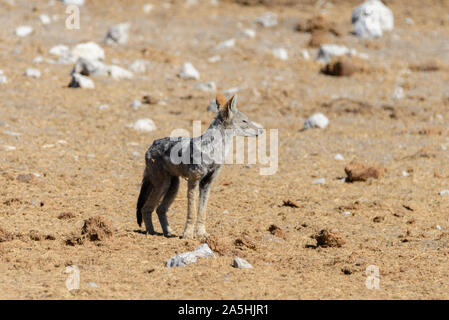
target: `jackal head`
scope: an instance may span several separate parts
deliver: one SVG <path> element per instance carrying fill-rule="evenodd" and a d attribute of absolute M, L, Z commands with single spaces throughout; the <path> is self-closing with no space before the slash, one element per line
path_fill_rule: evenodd
<path fill-rule="evenodd" d="M 219 109 L 219 113 L 218 117 L 220 117 L 222 121 L 223 125 L 226 130 L 232 130 L 236 136 L 241 136 L 254 137 L 261 134 L 265 131 L 262 126 L 250 120 L 244 113 L 240 112 L 237 108 L 237 99 L 236 94 L 228 100 L 221 94 L 219 93 L 216 98 L 216 103 Z"/>

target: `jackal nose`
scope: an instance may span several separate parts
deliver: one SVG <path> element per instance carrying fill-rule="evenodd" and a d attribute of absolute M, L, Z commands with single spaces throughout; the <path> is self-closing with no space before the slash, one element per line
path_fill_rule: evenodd
<path fill-rule="evenodd" d="M 265 130 L 262 125 L 256 122 L 252 122 L 253 124 L 256 128 L 257 133 L 256 136 L 263 134 L 265 131 Z"/>

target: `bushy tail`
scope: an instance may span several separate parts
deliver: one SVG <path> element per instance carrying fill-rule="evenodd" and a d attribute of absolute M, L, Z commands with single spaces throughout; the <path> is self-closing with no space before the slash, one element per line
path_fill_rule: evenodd
<path fill-rule="evenodd" d="M 142 182 L 142 184 L 140 192 L 138 199 L 137 204 L 136 216 L 138 225 L 141 226 L 142 222 L 142 209 L 146 201 L 148 195 L 152 188 L 150 181 L 144 178 Z"/>

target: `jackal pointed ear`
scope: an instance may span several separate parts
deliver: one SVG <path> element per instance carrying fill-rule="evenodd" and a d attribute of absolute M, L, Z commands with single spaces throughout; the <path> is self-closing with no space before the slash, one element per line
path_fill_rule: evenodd
<path fill-rule="evenodd" d="M 216 103 L 218 107 L 224 106 L 226 104 L 227 100 L 224 96 L 223 94 L 219 93 L 218 93 L 216 97 Z"/>
<path fill-rule="evenodd" d="M 237 112 L 237 107 L 236 103 L 237 99 L 236 95 L 235 95 L 225 103 L 220 109 L 222 114 L 225 119 L 232 119 L 233 115 Z"/>

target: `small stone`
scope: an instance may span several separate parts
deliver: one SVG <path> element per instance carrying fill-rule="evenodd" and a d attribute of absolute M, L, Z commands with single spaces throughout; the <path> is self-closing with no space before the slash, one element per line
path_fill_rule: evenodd
<path fill-rule="evenodd" d="M 79 88 L 94 89 L 95 87 L 94 82 L 90 79 L 80 74 L 75 73 L 72 75 L 72 79 L 68 86 L 68 87 L 73 88 Z"/>
<path fill-rule="evenodd" d="M 267 12 L 265 13 L 254 20 L 255 22 L 263 26 L 264 27 L 272 27 L 277 25 L 277 16 L 275 13 L 271 12 Z"/>
<path fill-rule="evenodd" d="M 80 58 L 84 58 L 91 61 L 98 60 L 104 60 L 105 56 L 104 50 L 96 43 L 91 41 L 91 42 L 82 43 L 78 44 L 67 54 L 61 56 L 60 63 L 74 63 Z"/>
<path fill-rule="evenodd" d="M 39 16 L 40 20 L 42 24 L 47 25 L 51 23 L 51 20 L 49 16 L 45 14 L 43 14 Z"/>
<path fill-rule="evenodd" d="M 71 72 L 72 75 L 76 73 L 80 74 L 84 76 L 97 75 L 103 75 L 107 73 L 108 68 L 105 64 L 98 60 L 91 60 L 84 58 L 80 57 L 76 62 Z"/>
<path fill-rule="evenodd" d="M 404 97 L 404 91 L 402 87 L 396 87 L 393 94 L 393 98 L 398 100 L 399 99 L 405 98 Z"/>
<path fill-rule="evenodd" d="M 394 29 L 394 19 L 392 11 L 379 0 L 369 0 L 354 9 L 351 18 L 352 23 L 354 26 L 354 33 L 358 36 L 364 38 L 372 38 L 381 37 L 384 31 L 389 31 Z"/>
<path fill-rule="evenodd" d="M 328 118 L 324 115 L 321 113 L 316 113 L 307 119 L 304 124 L 304 129 L 315 128 L 319 128 L 324 129 L 328 126 L 329 122 Z"/>
<path fill-rule="evenodd" d="M 136 110 L 142 106 L 142 104 L 140 100 L 134 100 L 131 105 L 132 109 Z"/>
<path fill-rule="evenodd" d="M 33 174 L 22 174 L 18 175 L 16 179 L 17 179 L 17 181 L 25 183 L 29 183 L 33 180 L 34 176 Z"/>
<path fill-rule="evenodd" d="M 157 129 L 155 124 L 152 119 L 144 118 L 144 119 L 140 119 L 136 121 L 133 125 L 133 128 L 136 130 L 148 132 L 153 131 Z"/>
<path fill-rule="evenodd" d="M 184 63 L 178 75 L 183 79 L 187 80 L 189 79 L 193 79 L 197 80 L 200 78 L 200 74 L 190 62 L 186 62 L 188 63 Z"/>
<path fill-rule="evenodd" d="M 234 268 L 247 269 L 253 268 L 251 264 L 245 260 L 241 258 L 237 257 L 234 257 L 233 264 L 233 266 Z"/>
<path fill-rule="evenodd" d="M 326 184 L 326 182 L 325 178 L 320 178 L 315 180 L 311 183 L 313 184 L 316 185 L 322 185 Z"/>
<path fill-rule="evenodd" d="M 310 59 L 310 55 L 308 51 L 306 49 L 302 49 L 300 52 L 301 55 L 303 59 L 308 60 Z"/>
<path fill-rule="evenodd" d="M 132 79 L 134 75 L 133 74 L 133 73 L 125 69 L 118 66 L 112 65 L 107 67 L 107 71 L 108 75 L 112 77 L 115 80 L 120 81 L 118 80 L 128 79 Z"/>
<path fill-rule="evenodd" d="M 440 225 L 436 225 L 436 229 L 438 230 L 442 230 L 442 227 Z"/>
<path fill-rule="evenodd" d="M 151 4 L 145 4 L 143 7 L 143 11 L 145 14 L 149 14 L 153 9 L 155 7 Z"/>
<path fill-rule="evenodd" d="M 93 288 L 98 288 L 98 285 L 94 282 L 88 282 L 87 285 Z"/>
<path fill-rule="evenodd" d="M 343 246 L 346 242 L 341 235 L 337 232 L 333 232 L 325 230 L 322 230 L 317 234 L 312 237 L 315 238 L 317 242 L 317 246 L 326 247 L 339 247 Z"/>
<path fill-rule="evenodd" d="M 208 58 L 208 62 L 213 63 L 217 62 L 221 60 L 221 57 L 217 55 L 215 56 L 211 56 L 213 57 Z"/>
<path fill-rule="evenodd" d="M 256 32 L 254 30 L 250 29 L 247 29 L 243 30 L 243 35 L 244 35 L 249 38 L 254 38 L 256 36 Z"/>
<path fill-rule="evenodd" d="M 15 31 L 15 34 L 20 37 L 24 37 L 30 35 L 33 31 L 34 30 L 31 26 L 27 26 L 26 25 L 18 27 Z"/>
<path fill-rule="evenodd" d="M 331 44 L 325 44 L 320 47 L 318 51 L 317 60 L 320 62 L 326 62 L 324 63 L 330 62 L 333 57 L 337 56 L 350 55 L 352 52 L 347 47 L 339 45 Z"/>
<path fill-rule="evenodd" d="M 84 5 L 85 0 L 61 0 L 64 4 L 69 5 L 75 5 L 80 6 Z"/>
<path fill-rule="evenodd" d="M 439 195 L 442 196 L 449 196 L 449 190 L 443 190 L 439 192 Z"/>
<path fill-rule="evenodd" d="M 210 257 L 217 258 L 213 252 L 205 242 L 199 246 L 193 251 L 179 254 L 167 260 L 166 267 L 183 267 L 189 264 L 195 263 L 199 257 L 205 258 Z"/>
<path fill-rule="evenodd" d="M 64 45 L 57 45 L 53 47 L 49 50 L 50 55 L 51 54 L 60 57 L 66 54 L 68 54 L 70 48 Z"/>
<path fill-rule="evenodd" d="M 402 171 L 401 175 L 402 173 L 402 176 L 407 177 L 410 175 L 407 171 Z"/>
<path fill-rule="evenodd" d="M 343 156 L 344 155 L 338 154 L 337 153 L 334 157 L 334 160 L 338 161 L 342 161 L 345 160 Z"/>
<path fill-rule="evenodd" d="M 6 84 L 8 82 L 7 79 L 2 70 L 0 70 L 0 84 Z"/>
<path fill-rule="evenodd" d="M 139 59 L 135 61 L 129 66 L 129 69 L 136 73 L 145 73 L 146 71 L 146 69 L 147 61 L 140 59 Z"/>
<path fill-rule="evenodd" d="M 272 52 L 275 57 L 281 60 L 288 60 L 288 53 L 286 49 L 282 48 L 276 48 L 278 49 L 274 49 L 273 52 Z"/>
<path fill-rule="evenodd" d="M 227 40 L 220 43 L 216 46 L 216 49 L 219 50 L 227 49 L 233 47 L 235 44 L 235 39 L 233 38 L 228 40 Z"/>
<path fill-rule="evenodd" d="M 105 41 L 108 44 L 125 44 L 128 42 L 130 25 L 129 23 L 123 23 L 112 26 L 109 29 L 106 36 Z"/>
<path fill-rule="evenodd" d="M 40 70 L 33 68 L 27 68 L 25 74 L 26 76 L 34 78 L 39 78 L 41 77 L 41 73 Z"/>
<path fill-rule="evenodd" d="M 215 82 L 211 81 L 203 83 L 200 83 L 195 86 L 195 90 L 196 89 L 207 92 L 216 91 L 216 86 Z"/>

